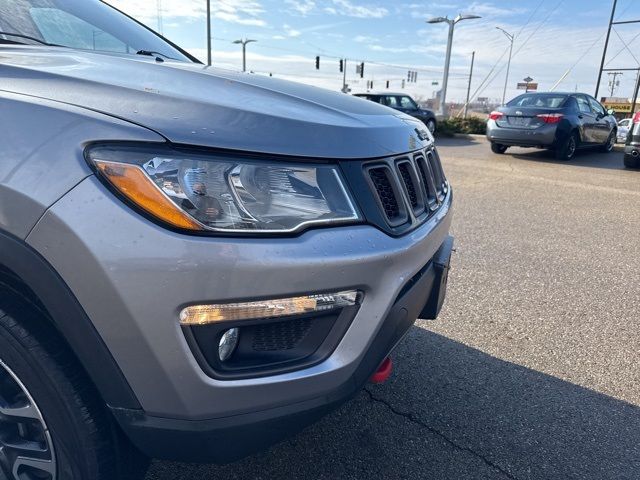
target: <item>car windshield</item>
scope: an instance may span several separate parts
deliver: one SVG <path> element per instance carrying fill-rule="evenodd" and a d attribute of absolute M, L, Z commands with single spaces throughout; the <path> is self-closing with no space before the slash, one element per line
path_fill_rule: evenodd
<path fill-rule="evenodd" d="M 550 108 L 559 108 L 563 105 L 567 98 L 567 95 L 557 94 L 523 94 L 510 101 L 507 105 L 509 107 L 527 107 Z"/>
<path fill-rule="evenodd" d="M 15 43 L 35 45 L 40 44 L 49 44 L 77 49 L 130 54 L 146 52 L 182 61 L 192 61 L 185 54 L 148 29 L 99 0 L 0 0 L 0 43 Z"/>

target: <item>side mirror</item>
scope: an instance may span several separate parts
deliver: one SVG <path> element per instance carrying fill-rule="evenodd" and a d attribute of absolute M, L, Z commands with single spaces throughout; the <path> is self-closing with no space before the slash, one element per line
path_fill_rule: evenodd
<path fill-rule="evenodd" d="M 608 109 L 607 112 L 608 115 L 613 115 L 615 114 L 615 110 L 613 109 Z"/>

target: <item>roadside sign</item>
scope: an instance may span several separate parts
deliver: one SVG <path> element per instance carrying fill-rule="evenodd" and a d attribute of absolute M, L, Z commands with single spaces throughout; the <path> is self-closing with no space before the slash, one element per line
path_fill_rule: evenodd
<path fill-rule="evenodd" d="M 525 81 L 523 82 L 530 83 L 533 81 L 533 78 L 532 78 L 528 76 L 529 77 L 527 77 L 523 79 Z"/>
<path fill-rule="evenodd" d="M 623 103 L 613 102 L 609 102 L 605 101 L 604 104 L 605 108 L 614 110 L 617 113 L 631 113 L 632 111 L 632 104 L 627 102 Z"/>
<path fill-rule="evenodd" d="M 538 89 L 538 83 L 529 83 L 519 82 L 517 85 L 517 89 L 520 90 L 524 90 L 531 91 L 529 90 L 537 91 Z"/>

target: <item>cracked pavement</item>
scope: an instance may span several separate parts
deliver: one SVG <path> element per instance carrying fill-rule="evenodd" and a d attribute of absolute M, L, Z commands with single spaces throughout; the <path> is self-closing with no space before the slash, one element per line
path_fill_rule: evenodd
<path fill-rule="evenodd" d="M 191 465 L 155 461 L 146 480 L 215 479 L 277 479 L 286 478 L 327 479 L 551 479 L 636 480 L 640 478 L 640 292 L 640 172 L 623 170 L 621 153 L 582 152 L 570 163 L 557 162 L 544 152 L 511 148 L 506 155 L 493 155 L 485 141 L 474 139 L 438 140 L 445 168 L 455 190 L 455 216 L 453 228 L 456 244 L 447 302 L 437 322 L 419 321 L 394 353 L 394 374 L 385 385 L 370 385 L 356 398 L 305 431 L 263 453 L 227 466 Z"/>

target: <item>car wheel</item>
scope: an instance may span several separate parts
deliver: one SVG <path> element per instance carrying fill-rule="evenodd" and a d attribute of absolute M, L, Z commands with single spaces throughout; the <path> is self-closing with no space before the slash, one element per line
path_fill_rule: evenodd
<path fill-rule="evenodd" d="M 110 417 L 88 377 L 43 313 L 13 292 L 0 290 L 0 478 L 10 480 L 108 480 L 141 478 L 148 462 L 128 444 Z"/>
<path fill-rule="evenodd" d="M 615 144 L 617 139 L 617 135 L 615 131 L 612 131 L 605 144 L 601 147 L 601 151 L 604 153 L 609 153 L 614 150 Z"/>
<path fill-rule="evenodd" d="M 624 159 L 624 165 L 626 168 L 635 169 L 640 168 L 640 161 L 638 160 L 640 157 L 635 157 L 630 154 L 625 154 Z"/>
<path fill-rule="evenodd" d="M 555 151 L 555 155 L 558 160 L 563 160 L 565 161 L 570 160 L 574 157 L 577 150 L 579 141 L 577 133 L 573 132 L 573 133 L 569 135 Z"/>
<path fill-rule="evenodd" d="M 496 142 L 492 142 L 491 145 L 491 149 L 493 153 L 499 154 L 503 154 L 507 151 L 508 147 L 504 145 L 495 143 Z"/>
<path fill-rule="evenodd" d="M 432 134 L 435 133 L 436 129 L 436 121 L 433 119 L 429 119 L 426 123 L 426 125 L 428 129 Z"/>

